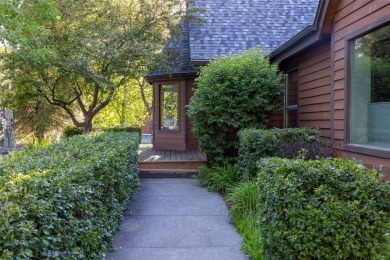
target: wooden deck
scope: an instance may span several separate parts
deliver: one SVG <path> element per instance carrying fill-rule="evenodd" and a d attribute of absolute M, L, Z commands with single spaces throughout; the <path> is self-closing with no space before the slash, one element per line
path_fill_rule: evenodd
<path fill-rule="evenodd" d="M 141 144 L 139 148 L 138 155 L 138 166 L 141 174 L 149 173 L 147 175 L 152 177 L 157 176 L 161 176 L 164 174 L 193 174 L 197 172 L 197 168 L 203 165 L 207 165 L 207 159 L 205 155 L 199 151 L 195 150 L 189 151 L 163 150 L 154 150 L 151 144 Z"/>

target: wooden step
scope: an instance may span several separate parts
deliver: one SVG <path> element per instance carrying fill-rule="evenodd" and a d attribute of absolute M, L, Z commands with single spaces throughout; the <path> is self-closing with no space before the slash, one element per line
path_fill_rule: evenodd
<path fill-rule="evenodd" d="M 167 161 L 145 162 L 138 162 L 139 171 L 140 173 L 140 177 L 165 177 L 163 178 L 170 177 L 190 177 L 198 172 L 198 167 L 205 165 L 207 165 L 207 161 L 201 160 L 197 161 L 191 160 L 193 161 Z"/>
<path fill-rule="evenodd" d="M 192 160 L 190 161 L 183 160 L 179 161 L 154 161 L 150 162 L 144 161 L 140 161 L 138 162 L 138 166 L 140 170 L 153 169 L 159 169 L 163 170 L 166 169 L 173 170 L 178 169 L 197 170 L 197 168 L 203 165 L 207 165 L 207 161 L 201 160 Z"/>

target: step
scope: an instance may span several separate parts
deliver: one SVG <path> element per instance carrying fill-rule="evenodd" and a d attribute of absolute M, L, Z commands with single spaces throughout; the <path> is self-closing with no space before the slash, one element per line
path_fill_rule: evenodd
<path fill-rule="evenodd" d="M 145 171 L 141 170 L 139 172 L 139 177 L 142 178 L 190 178 L 198 173 L 197 172 L 197 171 L 181 169 L 171 170 L 166 170 L 153 169 Z"/>
<path fill-rule="evenodd" d="M 201 160 L 198 161 L 192 160 L 190 161 L 166 161 L 144 162 L 138 162 L 138 166 L 140 173 L 140 177 L 190 177 L 198 172 L 198 169 L 200 166 L 207 165 L 207 161 Z"/>
<path fill-rule="evenodd" d="M 203 165 L 207 165 L 207 161 L 201 160 L 196 160 L 186 161 L 180 160 L 182 161 L 163 161 L 145 162 L 147 161 L 138 162 L 138 166 L 140 170 L 153 169 L 159 169 L 163 170 L 166 169 L 170 170 L 181 169 L 193 170 L 197 170 L 197 168 Z"/>

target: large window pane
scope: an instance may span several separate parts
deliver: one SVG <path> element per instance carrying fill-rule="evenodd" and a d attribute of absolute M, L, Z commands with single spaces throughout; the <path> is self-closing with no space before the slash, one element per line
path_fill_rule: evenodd
<path fill-rule="evenodd" d="M 178 84 L 167 84 L 165 85 L 160 85 L 160 129 L 165 130 L 179 130 L 179 89 Z"/>
<path fill-rule="evenodd" d="M 351 64 L 351 91 L 350 114 L 350 141 L 351 143 L 382 147 L 390 147 L 390 25 L 386 26 L 352 41 Z"/>

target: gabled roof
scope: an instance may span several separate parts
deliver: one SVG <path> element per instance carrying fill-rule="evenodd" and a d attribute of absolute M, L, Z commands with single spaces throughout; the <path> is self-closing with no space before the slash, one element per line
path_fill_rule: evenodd
<path fill-rule="evenodd" d="M 199 8 L 206 9 L 206 11 L 198 16 L 206 21 L 202 24 L 196 23 L 183 23 L 184 30 L 182 36 L 169 42 L 166 49 L 170 48 L 176 51 L 177 55 L 171 57 L 171 64 L 174 68 L 174 72 L 155 71 L 147 78 L 152 78 L 164 75 L 170 75 L 190 73 L 194 73 L 198 70 L 192 65 L 204 65 L 211 60 L 225 55 L 239 53 L 245 50 L 255 47 L 260 47 L 266 52 L 272 52 L 299 32 L 308 26 L 313 25 L 318 6 L 319 0 L 196 0 L 190 5 Z"/>
<path fill-rule="evenodd" d="M 307 26 L 313 24 L 318 5 L 319 0 L 197 0 L 195 4 L 198 7 L 207 9 L 207 12 L 199 15 L 206 20 L 206 24 L 201 24 L 191 23 L 189 30 L 191 57 L 192 60 L 208 60 L 232 53 L 239 53 L 244 50 L 259 46 L 266 52 L 270 52 L 274 50 Z"/>
<path fill-rule="evenodd" d="M 331 32 L 331 28 L 336 10 L 339 2 L 339 0 L 321 0 L 319 4 L 317 12 L 313 24 L 308 26 L 298 33 L 293 37 L 273 51 L 269 56 L 271 61 L 275 61 L 279 62 L 295 55 L 301 52 L 305 49 L 315 44 L 320 40 L 329 36 Z"/>

